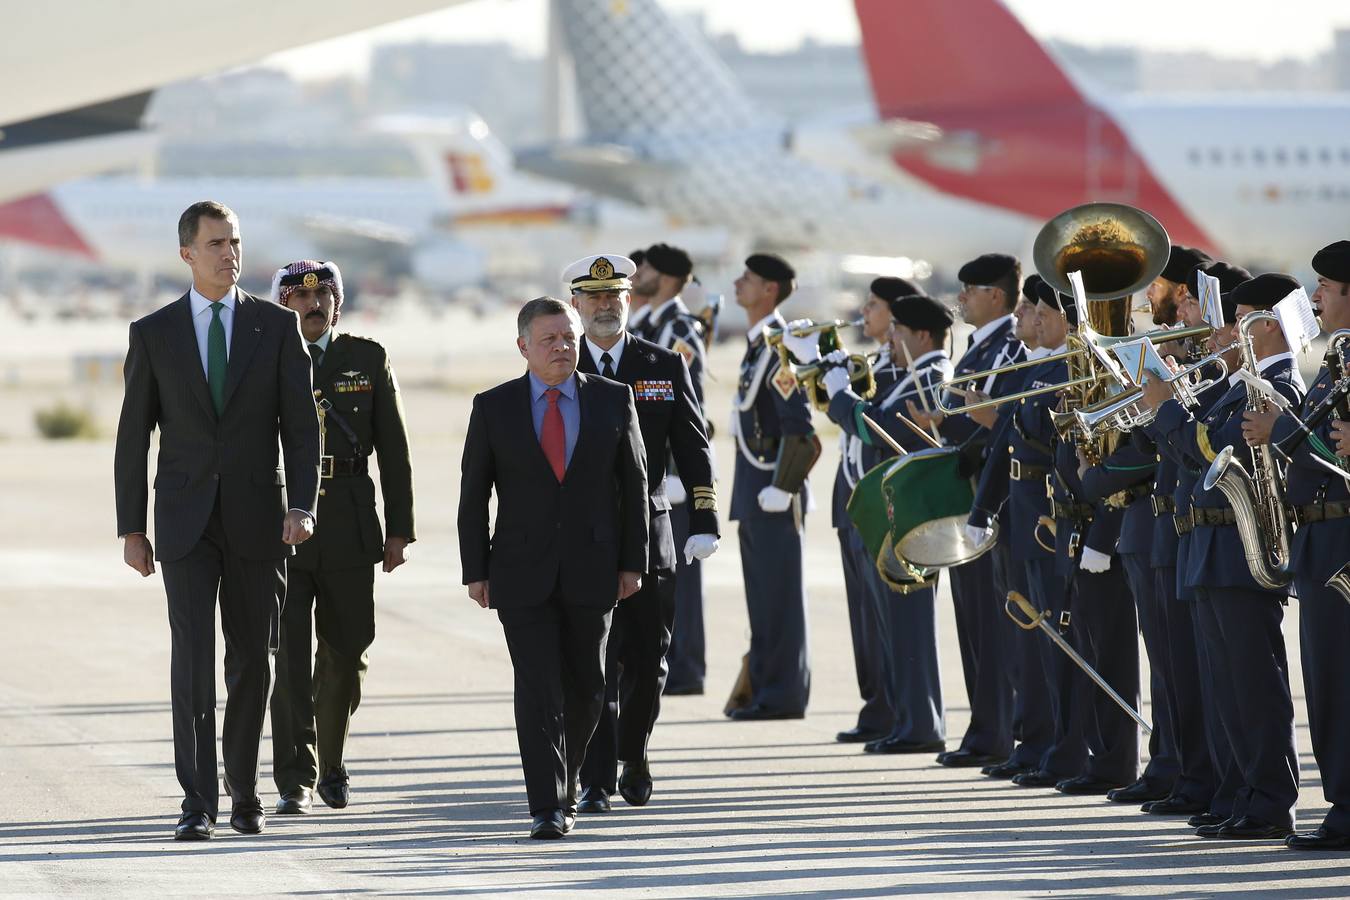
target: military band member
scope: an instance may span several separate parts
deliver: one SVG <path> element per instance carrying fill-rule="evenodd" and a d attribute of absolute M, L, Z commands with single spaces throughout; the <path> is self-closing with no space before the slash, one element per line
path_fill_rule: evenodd
<path fill-rule="evenodd" d="M 996 523 L 1000 534 L 993 549 L 996 596 L 1006 598 L 1011 589 L 1028 598 L 1032 595 L 1027 581 L 1025 559 L 1013 553 L 1014 529 L 1019 527 L 1008 512 L 1010 469 L 1010 432 L 1019 403 L 1007 403 L 984 410 L 972 410 L 971 417 L 991 428 L 991 437 L 966 532 L 974 544 L 985 540 L 988 529 Z M 1037 769 L 1041 758 L 1054 742 L 1054 722 L 1045 689 L 1046 678 L 1036 641 L 1014 635 L 1012 658 L 1016 675 L 1014 719 L 1017 743 L 1007 760 L 981 767 L 982 774 L 1004 780 Z M 1037 273 L 1026 276 L 1014 314 L 1014 336 L 1025 345 L 1028 362 L 1049 355 L 1049 349 L 1040 347 L 1037 330 L 1038 290 L 1043 281 Z M 1035 368 L 1031 366 L 1002 375 L 1006 395 L 1022 391 Z"/>
<path fill-rule="evenodd" d="M 1308 850 L 1350 850 L 1350 718 L 1347 714 L 1346 692 L 1350 682 L 1350 603 L 1325 583 L 1350 557 L 1350 492 L 1344 479 L 1313 461 L 1313 457 L 1344 466 L 1344 448 L 1336 450 L 1331 434 L 1334 414 L 1312 429 L 1317 437 L 1305 436 L 1289 455 L 1287 497 L 1298 526 L 1291 552 L 1294 582 L 1300 605 L 1300 651 L 1313 751 L 1320 771 L 1323 793 L 1331 808 L 1317 830 L 1289 836 L 1285 841 L 1290 848 Z M 1313 257 L 1312 266 L 1318 277 L 1312 300 L 1325 333 L 1350 328 L 1350 241 L 1342 240 L 1323 248 Z M 1345 371 L 1323 366 L 1301 406 L 1284 414 L 1246 412 L 1244 430 L 1250 444 L 1295 442 L 1301 430 L 1295 419 L 1306 419 L 1324 402 Z"/>
<path fill-rule="evenodd" d="M 959 748 L 943 754 L 939 761 L 942 765 L 983 767 L 1004 762 L 1012 752 L 1014 699 L 1010 660 L 1015 627 L 1006 616 L 997 615 L 1004 601 L 994 594 L 994 559 L 987 553 L 975 560 L 949 570 L 965 686 L 971 709 L 971 720 Z M 975 329 L 955 369 L 956 376 L 997 368 L 1022 359 L 1026 348 L 1015 338 L 1013 312 L 1021 286 L 1021 262 L 1006 254 L 985 254 L 963 265 L 957 276 L 963 287 L 957 298 L 962 319 Z M 924 429 L 934 425 L 949 444 L 963 447 L 971 458 L 971 475 L 980 470 L 989 434 L 988 427 L 965 414 L 946 417 L 928 412 L 910 400 L 906 408 L 911 418 Z M 997 396 L 1003 394 L 1008 380 L 993 375 L 978 386 L 983 392 Z"/>
<path fill-rule="evenodd" d="M 684 358 L 706 427 L 708 422 L 704 401 L 703 383 L 706 366 L 706 350 L 701 323 L 689 310 L 681 297 L 692 278 L 692 260 L 682 249 L 662 243 L 647 248 L 634 276 L 633 292 L 643 291 L 647 297 L 649 314 L 645 335 L 656 345 L 677 352 Z M 679 554 L 675 576 L 675 616 L 667 659 L 669 674 L 664 688 L 667 695 L 702 695 L 706 671 L 703 602 L 702 562 L 696 557 L 689 563 Z M 671 505 L 670 518 L 676 548 L 683 547 L 690 534 L 688 492 L 676 466 L 671 465 L 666 473 L 666 493 Z"/>
<path fill-rule="evenodd" d="M 323 526 L 298 551 L 290 566 L 276 664 L 276 683 L 271 702 L 274 751 L 274 778 L 280 795 L 278 814 L 310 813 L 315 787 L 324 804 L 339 810 L 349 803 L 349 779 L 344 753 L 350 722 L 359 704 L 375 629 L 374 566 L 390 574 L 406 561 L 406 546 L 415 540 L 412 471 L 402 399 L 387 352 L 378 342 L 336 330 L 344 299 L 341 274 L 335 263 L 303 260 L 279 269 L 274 278 L 272 299 L 299 314 L 301 332 L 311 357 L 313 388 L 323 414 L 324 446 L 318 506 Z M 382 538 L 368 463 L 373 452 L 378 458 L 387 536 Z M 318 640 L 311 673 L 310 651 L 315 634 Z"/>
<path fill-rule="evenodd" d="M 751 633 L 749 668 L 752 697 L 749 704 L 731 709 L 727 714 L 734 720 L 803 718 L 809 698 L 810 666 L 807 635 L 802 526 L 809 503 L 808 475 L 821 450 L 812 426 L 808 401 L 793 372 L 780 366 L 779 355 L 766 344 L 764 330 L 787 325 L 777 308 L 795 289 L 795 272 L 785 260 L 773 254 L 754 254 L 746 259 L 744 272 L 735 281 L 736 302 L 744 309 L 751 324 L 734 402 L 732 429 L 737 450 L 730 518 L 739 523 L 739 544 Z"/>
<path fill-rule="evenodd" d="M 1231 504 L 1219 489 L 1205 490 L 1201 481 L 1193 492 L 1194 527 L 1185 580 L 1196 592 L 1199 636 L 1216 681 L 1215 701 L 1242 783 L 1227 821 L 1197 828 L 1202 837 L 1237 839 L 1285 839 L 1292 831 L 1298 787 L 1298 768 L 1287 660 L 1280 626 L 1287 593 L 1261 588 L 1250 573 Z M 1241 433 L 1249 389 L 1234 373 L 1228 390 L 1201 420 L 1193 419 L 1171 395 L 1170 387 L 1155 379 L 1146 379 L 1143 399 L 1158 412 L 1151 432 L 1174 445 L 1204 471 L 1223 447 L 1232 445 L 1249 473 L 1254 462 Z M 1298 405 L 1305 390 L 1279 325 L 1259 322 L 1252 331 L 1258 374 L 1292 404 Z M 1237 336 L 1236 322 L 1249 311 L 1270 309 L 1299 285 L 1288 275 L 1266 273 L 1237 286 L 1228 298 L 1225 319 L 1233 318 L 1232 338 Z"/>
<path fill-rule="evenodd" d="M 939 384 L 951 376 L 952 366 L 945 347 L 953 316 L 937 301 L 922 295 L 906 295 L 889 302 L 893 326 L 890 341 L 890 357 L 907 359 L 895 383 L 866 401 L 851 391 L 845 351 L 837 350 L 825 357 L 823 383 L 830 396 L 829 415 L 846 433 L 862 442 L 862 470 L 869 470 L 896 453 L 865 421 L 866 415 L 907 451 L 930 446 L 901 421 L 906 401 L 925 394 L 924 403 L 932 408 Z M 886 737 L 866 746 L 879 753 L 932 753 L 945 747 L 945 715 L 940 676 L 935 599 L 936 583 L 901 594 L 883 579 L 875 560 L 863 570 L 873 606 L 878 610 L 884 648 L 882 668 L 895 721 Z M 804 358 L 806 347 L 794 348 L 794 355 Z"/>
<path fill-rule="evenodd" d="M 835 739 L 843 743 L 868 743 L 882 739 L 891 733 L 895 717 L 889 698 L 883 664 L 882 613 L 868 588 L 867 577 L 876 564 L 868 558 L 860 536 L 847 513 L 847 504 L 857 481 L 865 474 L 862 439 L 841 430 L 840 441 L 840 460 L 836 473 L 831 504 L 831 518 L 839 543 L 856 674 L 862 705 L 854 727 L 838 733 Z M 892 329 L 890 302 L 902 296 L 921 293 L 909 281 L 895 277 L 879 277 L 872 281 L 862 312 L 864 337 L 880 345 L 872 370 L 878 396 L 887 391 L 897 381 L 897 371 L 889 342 Z"/>
<path fill-rule="evenodd" d="M 718 528 L 709 443 L 688 370 L 682 356 L 625 332 L 629 281 L 636 267 L 625 256 L 603 255 L 584 258 L 569 265 L 563 275 L 585 331 L 578 353 L 578 371 L 618 381 L 632 388 L 649 471 L 649 560 L 639 591 L 614 611 L 606 655 L 606 701 L 580 772 L 582 790 L 578 812 L 609 812 L 609 797 L 617 790 L 631 806 L 645 805 L 653 790 L 647 748 L 659 711 L 675 609 L 675 555 L 704 559 L 718 548 Z M 677 546 L 673 539 L 663 473 L 670 455 L 689 480 L 691 534 Z"/>
<path fill-rule="evenodd" d="M 645 287 L 640 291 L 636 284 L 630 292 L 630 302 L 629 319 L 627 325 L 628 332 L 644 338 L 648 337 L 646 326 L 647 317 L 653 309 L 649 303 L 650 295 Z M 641 268 L 645 260 L 645 249 L 639 248 L 631 252 L 627 258 L 631 260 L 636 267 Z"/>
<path fill-rule="evenodd" d="M 1164 684 L 1181 769 L 1168 798 L 1144 803 L 1141 809 L 1151 814 L 1193 816 L 1193 827 L 1228 819 L 1237 786 L 1230 747 L 1223 735 L 1215 704 L 1205 700 L 1213 695 L 1213 672 L 1200 661 L 1194 613 L 1194 590 L 1180 583 L 1193 529 L 1189 500 L 1196 481 L 1203 473 L 1165 441 L 1157 444 L 1146 428 L 1135 430 L 1135 441 L 1155 449 L 1159 461 L 1153 496 L 1154 525 L 1150 557 L 1166 649 L 1167 671 Z M 1224 294 L 1252 276 L 1246 270 L 1220 261 L 1198 264 L 1186 278 L 1185 290 L 1175 292 L 1176 314 L 1181 325 L 1194 328 L 1205 323 L 1199 301 L 1198 275 L 1206 274 L 1218 279 Z M 1227 391 L 1228 383 L 1222 381 L 1198 395 L 1195 415 L 1202 415 Z M 1199 343 L 1193 355 L 1206 356 L 1215 348 L 1212 340 Z M 1184 359 L 1184 348 L 1163 344 L 1159 352 L 1176 352 Z M 1200 377 L 1213 377 L 1214 368 L 1200 371 Z M 1155 730 L 1160 725 L 1155 705 Z"/>

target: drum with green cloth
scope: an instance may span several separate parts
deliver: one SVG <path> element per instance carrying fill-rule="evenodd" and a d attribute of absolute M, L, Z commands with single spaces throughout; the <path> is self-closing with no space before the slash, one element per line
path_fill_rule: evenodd
<path fill-rule="evenodd" d="M 971 541 L 965 529 L 974 501 L 974 490 L 971 479 L 960 474 L 960 453 L 956 447 L 937 447 L 914 451 L 894 460 L 882 479 L 882 491 L 893 513 L 890 534 L 895 556 L 915 569 L 940 569 L 969 562 L 991 549 L 996 541 L 996 527 L 979 545 Z"/>
<path fill-rule="evenodd" d="M 853 490 L 846 508 L 850 519 L 857 528 L 869 558 L 874 562 L 881 577 L 892 589 L 900 593 L 907 593 L 933 584 L 938 574 L 936 570 L 917 569 L 895 555 L 893 548 L 891 502 L 884 489 L 885 479 L 904 458 L 893 458 L 881 462 L 860 478 Z"/>

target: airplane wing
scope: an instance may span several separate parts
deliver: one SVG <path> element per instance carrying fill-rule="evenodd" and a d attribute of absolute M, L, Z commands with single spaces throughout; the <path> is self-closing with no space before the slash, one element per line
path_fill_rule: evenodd
<path fill-rule="evenodd" d="M 644 202 L 635 185 L 646 184 L 649 188 L 654 181 L 679 175 L 680 167 L 676 162 L 647 159 L 629 145 L 602 143 L 566 143 L 517 151 L 515 157 L 516 168 L 521 171 L 572 184 L 600 194 L 640 205 Z"/>
<path fill-rule="evenodd" d="M 86 105 L 254 61 L 268 54 L 439 9 L 461 0 L 384 0 L 378 3 L 335 4 L 328 0 L 236 0 L 228 5 L 187 9 L 176 0 L 123 0 L 119 2 L 39 4 L 9 0 L 1 5 L 5 27 L 0 30 L 0 77 L 11 88 L 0 94 L 0 125 Z"/>

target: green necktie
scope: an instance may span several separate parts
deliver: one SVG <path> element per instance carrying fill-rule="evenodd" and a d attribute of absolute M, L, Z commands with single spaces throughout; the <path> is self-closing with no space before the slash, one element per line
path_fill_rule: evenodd
<path fill-rule="evenodd" d="M 208 327 L 207 354 L 207 380 L 214 407 L 218 416 L 223 413 L 226 376 L 227 353 L 225 329 L 220 316 L 224 304 L 220 302 L 211 303 L 212 319 Z"/>

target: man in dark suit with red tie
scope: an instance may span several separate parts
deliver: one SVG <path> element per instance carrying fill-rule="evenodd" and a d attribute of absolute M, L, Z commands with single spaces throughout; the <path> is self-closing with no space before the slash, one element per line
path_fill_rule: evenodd
<path fill-rule="evenodd" d="M 260 833 L 266 822 L 257 790 L 259 749 L 271 684 L 288 558 L 314 531 L 319 476 L 318 418 L 311 391 L 310 364 L 294 312 L 245 293 L 237 288 L 242 248 L 237 217 L 225 206 L 208 200 L 188 207 L 179 221 L 180 255 L 192 271 L 192 289 L 177 301 L 131 324 L 124 372 L 125 391 L 116 440 L 115 483 L 118 534 L 124 538 L 124 561 L 145 577 L 154 572 L 156 558 L 163 567 L 172 640 L 172 708 L 176 772 L 185 795 L 175 839 L 198 840 L 211 838 L 218 810 L 215 713 L 215 605 L 219 596 L 228 692 L 222 734 L 226 789 L 233 801 L 230 824 L 238 833 Z M 154 429 L 160 429 L 154 517 L 158 554 L 147 537 L 147 452 Z"/>
<path fill-rule="evenodd" d="M 575 312 L 560 300 L 544 297 L 527 302 L 518 316 L 518 347 L 528 366 L 527 374 L 475 396 L 463 453 L 458 527 L 463 578 L 471 598 L 482 607 L 498 610 L 515 672 L 515 716 L 534 839 L 562 838 L 575 823 L 579 771 L 604 700 L 604 650 L 614 604 L 638 592 L 648 559 L 648 505 L 645 451 L 630 388 L 576 371 L 581 330 Z M 489 536 L 489 505 L 494 488 L 497 496 L 496 520 Z"/>

